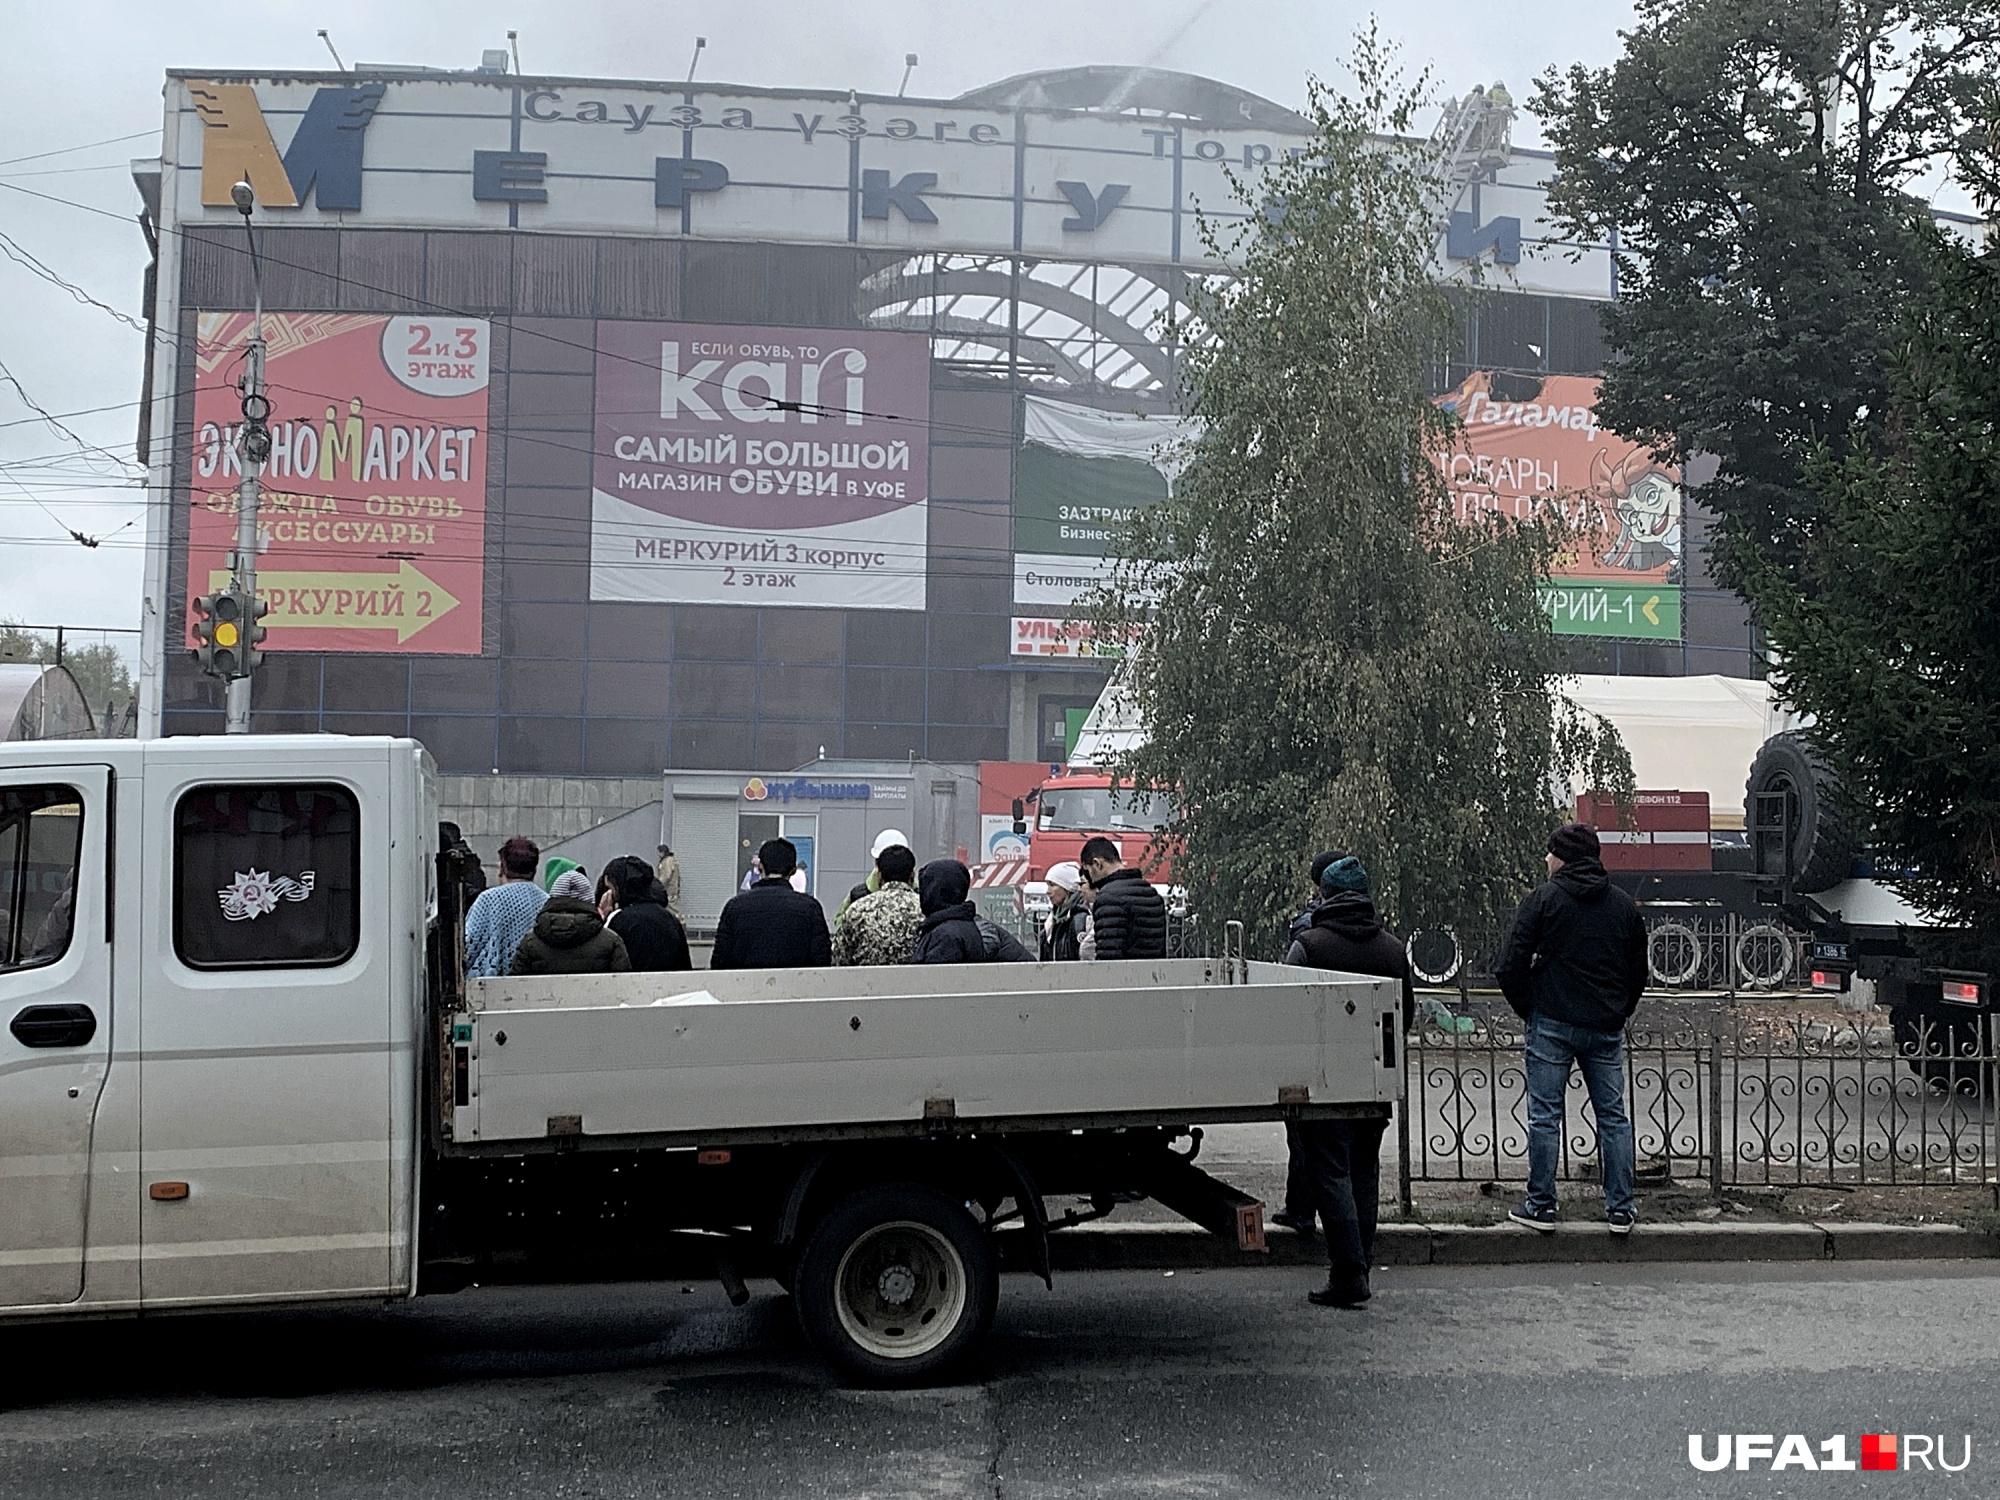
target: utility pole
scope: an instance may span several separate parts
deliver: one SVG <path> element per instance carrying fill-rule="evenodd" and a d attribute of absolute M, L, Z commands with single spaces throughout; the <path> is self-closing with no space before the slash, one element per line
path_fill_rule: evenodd
<path fill-rule="evenodd" d="M 251 221 L 255 195 L 247 178 L 232 186 L 232 200 L 243 217 L 253 270 L 254 309 L 244 368 L 239 383 L 243 421 L 238 440 L 243 473 L 239 490 L 237 542 L 231 558 L 232 589 L 247 616 L 236 623 L 243 636 L 240 672 L 227 680 L 226 733 L 249 734 L 254 666 L 261 657 L 253 645 L 264 631 L 255 621 L 264 612 L 256 597 L 256 567 L 261 470 L 272 449 L 268 421 L 271 406 L 264 392 L 265 346 L 262 328 L 261 274 Z"/>

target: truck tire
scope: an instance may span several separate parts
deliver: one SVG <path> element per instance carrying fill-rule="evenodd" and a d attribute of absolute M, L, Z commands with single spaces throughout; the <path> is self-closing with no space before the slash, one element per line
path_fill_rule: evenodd
<path fill-rule="evenodd" d="M 962 1203 L 937 1188 L 915 1183 L 894 1183 L 863 1189 L 840 1203 L 815 1229 L 798 1264 L 795 1299 L 804 1333 L 826 1362 L 856 1383 L 874 1386 L 912 1386 L 939 1382 L 968 1357 L 990 1327 L 999 1295 L 997 1268 L 989 1238 Z"/>
<path fill-rule="evenodd" d="M 1854 838 L 1841 818 L 1836 805 L 1838 784 L 1822 759 L 1799 731 L 1787 731 L 1768 737 L 1753 760 L 1746 785 L 1746 824 L 1753 850 L 1759 847 L 1760 835 L 1774 838 L 1778 830 L 1759 827 L 1757 797 L 1779 792 L 1792 801 L 1792 861 L 1794 890 L 1807 894 L 1824 892 L 1848 877 L 1856 850 Z M 1783 872 L 1783 850 L 1771 850 L 1761 871 L 1774 876 Z"/>

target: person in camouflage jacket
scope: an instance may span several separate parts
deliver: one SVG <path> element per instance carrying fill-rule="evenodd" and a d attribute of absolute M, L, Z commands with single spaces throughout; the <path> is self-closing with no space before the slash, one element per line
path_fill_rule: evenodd
<path fill-rule="evenodd" d="M 912 883 L 916 872 L 915 854 L 908 847 L 897 845 L 884 849 L 875 861 L 881 889 L 849 905 L 839 919 L 832 939 L 835 965 L 900 965 L 909 961 L 923 916 L 917 891 Z"/>

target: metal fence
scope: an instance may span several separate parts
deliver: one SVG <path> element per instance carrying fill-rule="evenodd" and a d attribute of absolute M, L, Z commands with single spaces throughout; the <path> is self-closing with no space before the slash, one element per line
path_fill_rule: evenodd
<path fill-rule="evenodd" d="M 1984 1014 L 1940 1020 L 1783 1007 L 1763 1002 L 1694 1004 L 1648 999 L 1626 1032 L 1626 1094 L 1641 1181 L 1705 1184 L 1710 1190 L 1861 1184 L 1993 1188 L 2000 1208 L 2000 1111 L 1996 1111 L 1994 1025 Z M 1527 1129 L 1522 1023 L 1503 1003 L 1428 996 L 1407 1053 L 1407 1104 L 1399 1126 L 1405 1201 L 1413 1181 L 1511 1181 L 1526 1177 Z M 1569 1181 L 1597 1178 L 1597 1129 L 1580 1074 L 1571 1073 L 1558 1174 Z"/>

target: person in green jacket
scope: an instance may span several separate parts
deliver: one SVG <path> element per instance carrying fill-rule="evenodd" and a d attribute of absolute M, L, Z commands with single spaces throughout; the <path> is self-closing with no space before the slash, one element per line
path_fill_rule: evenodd
<path fill-rule="evenodd" d="M 521 942 L 507 971 L 514 976 L 629 972 L 632 964 L 622 937 L 608 928 L 590 898 L 590 881 L 579 871 L 571 870 L 558 876 L 553 891 L 536 916 L 533 928 Z"/>

